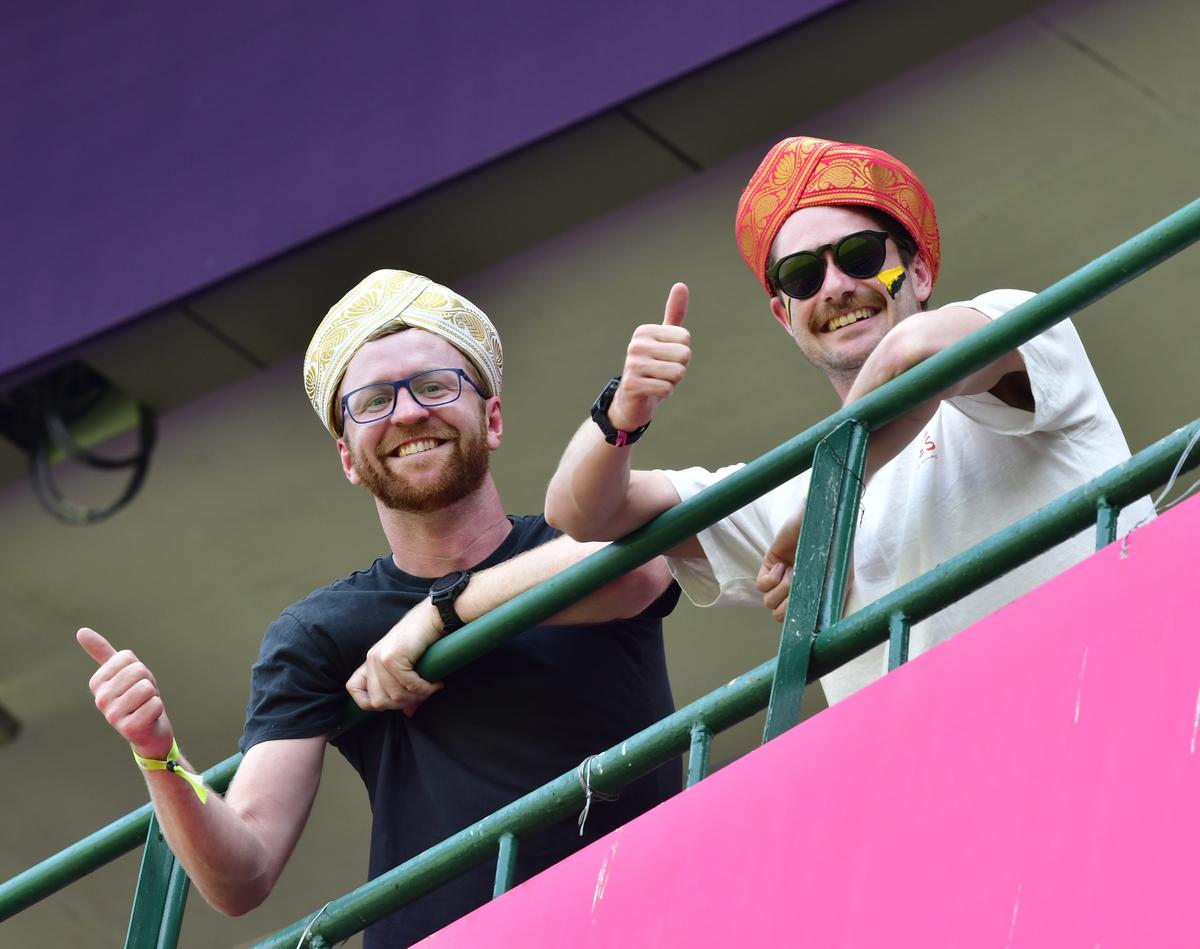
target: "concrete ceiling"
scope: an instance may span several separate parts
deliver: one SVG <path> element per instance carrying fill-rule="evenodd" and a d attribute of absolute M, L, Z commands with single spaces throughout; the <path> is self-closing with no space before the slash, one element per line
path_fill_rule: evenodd
<path fill-rule="evenodd" d="M 361 276 L 380 265 L 420 270 L 460 289 L 493 316 L 506 347 L 505 442 L 493 465 L 510 511 L 537 510 L 558 453 L 605 379 L 617 370 L 631 328 L 659 318 L 667 287 L 679 278 L 693 288 L 694 368 L 637 451 L 641 466 L 718 465 L 754 456 L 835 409 L 833 393 L 784 340 L 733 248 L 732 210 L 743 183 L 771 141 L 796 131 L 879 144 L 917 168 L 938 204 L 946 255 L 937 300 L 948 303 L 1000 285 L 1040 289 L 1195 197 L 1200 128 L 1200 11 L 1184 1 L 969 5 L 950 18 L 934 3 L 891 4 L 862 0 L 480 172 L 173 306 L 80 355 L 130 392 L 162 410 L 160 443 L 146 487 L 131 507 L 95 528 L 66 528 L 47 518 L 19 477 L 19 453 L 0 447 L 1 589 L 9 620 L 0 638 L 0 701 L 24 723 L 22 736 L 0 750 L 6 776 L 0 874 L 4 879 L 144 801 L 142 781 L 89 702 L 88 661 L 73 643 L 74 628 L 88 623 L 137 652 L 155 669 L 186 752 L 206 764 L 231 754 L 240 733 L 249 671 L 263 629 L 284 604 L 380 555 L 384 547 L 368 499 L 344 484 L 330 444 L 300 393 L 299 353 L 324 309 Z M 1081 313 L 1076 322 L 1133 448 L 1145 445 L 1198 414 L 1191 377 L 1200 361 L 1200 339 L 1185 322 L 1197 257 L 1193 250 Z M 287 923 L 362 881 L 366 860 L 366 801 L 355 776 L 339 762 L 328 767 L 314 818 L 278 890 L 265 907 L 243 920 L 223 920 L 193 896 L 182 945 L 235 945 Z M 770 656 L 778 633 L 767 616 L 683 607 L 668 622 L 669 657 L 677 703 L 687 702 Z M 116 943 L 126 922 L 136 863 L 129 857 L 2 926 L 5 945 Z M 62 480 L 76 496 L 103 497 L 115 485 L 63 465 Z M 757 724 L 722 737 L 714 755 L 726 759 L 753 746 Z"/>

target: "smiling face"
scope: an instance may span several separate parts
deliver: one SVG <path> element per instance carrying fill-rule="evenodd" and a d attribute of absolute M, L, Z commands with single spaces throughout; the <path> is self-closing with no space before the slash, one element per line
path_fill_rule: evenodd
<path fill-rule="evenodd" d="M 487 473 L 489 453 L 499 447 L 502 429 L 499 398 L 483 399 L 464 381 L 461 396 L 449 405 L 420 407 L 405 389 L 398 393 L 394 411 L 389 418 L 361 425 L 346 417 L 338 445 L 347 479 L 364 486 L 389 509 L 411 513 L 427 513 L 455 503 L 478 489 Z M 362 385 L 401 379 L 431 368 L 462 368 L 472 375 L 474 370 L 462 354 L 442 338 L 418 329 L 408 329 L 364 344 L 350 362 L 339 389 L 338 398 Z"/>
<path fill-rule="evenodd" d="M 932 288 L 929 272 L 920 256 L 915 257 L 906 268 L 907 276 L 894 301 L 877 278 L 860 279 L 848 276 L 833 261 L 833 250 L 823 252 L 827 265 L 822 286 L 814 296 L 800 301 L 778 294 L 771 301 L 772 314 L 785 327 L 807 359 L 824 372 L 841 395 L 848 391 L 861 367 L 885 334 L 907 316 L 919 311 Z M 879 221 L 865 210 L 847 206 L 821 206 L 802 209 L 791 215 L 779 231 L 772 248 L 771 259 L 776 261 L 787 255 L 836 243 L 843 237 L 862 230 L 880 230 Z M 894 240 L 889 239 L 883 271 L 903 264 Z"/>

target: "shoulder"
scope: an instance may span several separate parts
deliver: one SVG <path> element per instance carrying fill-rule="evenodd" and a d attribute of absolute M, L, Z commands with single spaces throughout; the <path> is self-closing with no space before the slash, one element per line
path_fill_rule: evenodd
<path fill-rule="evenodd" d="M 288 609 L 299 611 L 314 605 L 348 596 L 364 595 L 402 591 L 417 581 L 398 569 L 389 554 L 375 559 L 370 565 L 315 590 Z"/>
<path fill-rule="evenodd" d="M 1015 289 L 998 289 L 982 293 L 968 300 L 954 302 L 939 308 L 947 310 L 955 308 L 962 308 L 974 310 L 991 319 L 996 319 L 1018 306 L 1034 298 L 1036 294 L 1030 291 Z"/>
<path fill-rule="evenodd" d="M 1072 321 L 1066 317 L 1018 347 L 1027 365 L 1026 370 L 1060 372 L 1078 366 L 1090 366 L 1081 338 Z M 972 299 L 951 304 L 943 309 L 959 308 L 972 310 L 992 320 L 998 319 L 1019 306 L 1035 298 L 1037 294 L 1031 291 L 1012 289 L 999 289 L 980 294 Z"/>
<path fill-rule="evenodd" d="M 679 470 L 661 469 L 654 469 L 647 474 L 659 476 L 668 481 L 678 495 L 681 501 L 686 500 L 703 490 L 745 467 L 745 463 L 736 463 L 712 470 L 697 466 Z"/>
<path fill-rule="evenodd" d="M 317 644 L 319 648 L 328 649 L 334 641 L 340 651 L 346 642 L 366 638 L 368 646 L 408 608 L 427 595 L 427 587 L 407 578 L 386 557 L 377 559 L 369 566 L 315 590 L 286 608 L 267 630 L 264 646 L 299 645 L 304 641 Z"/>

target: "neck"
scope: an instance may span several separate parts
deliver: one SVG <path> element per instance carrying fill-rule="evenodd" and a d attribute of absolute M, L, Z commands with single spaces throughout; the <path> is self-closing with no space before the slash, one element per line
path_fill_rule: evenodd
<path fill-rule="evenodd" d="M 393 561 L 399 569 L 414 576 L 436 578 L 452 571 L 472 568 L 496 550 L 512 528 L 489 472 L 478 490 L 459 501 L 437 511 L 416 513 L 393 510 L 376 501 L 380 522 L 392 552 Z"/>
<path fill-rule="evenodd" d="M 826 369 L 826 374 L 840 401 L 844 406 L 858 376 L 858 370 L 835 371 Z"/>

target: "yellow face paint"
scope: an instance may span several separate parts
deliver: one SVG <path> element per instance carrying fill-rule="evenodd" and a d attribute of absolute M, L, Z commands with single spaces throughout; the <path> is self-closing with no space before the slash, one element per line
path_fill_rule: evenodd
<path fill-rule="evenodd" d="M 883 284 L 892 299 L 894 300 L 906 277 L 905 267 L 899 266 L 894 268 L 880 272 L 877 277 Z"/>

